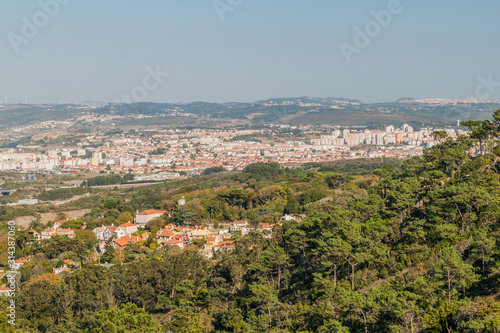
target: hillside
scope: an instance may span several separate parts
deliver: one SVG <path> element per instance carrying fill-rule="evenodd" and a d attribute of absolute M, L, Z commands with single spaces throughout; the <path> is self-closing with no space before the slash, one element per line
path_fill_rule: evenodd
<path fill-rule="evenodd" d="M 279 98 L 251 103 L 212 103 L 200 102 L 176 104 L 170 103 L 152 103 L 112 104 L 101 106 L 63 105 L 7 105 L 0 108 L 0 126 L 6 127 L 21 126 L 43 122 L 56 121 L 55 128 L 89 128 L 96 125 L 105 126 L 191 126 L 206 127 L 256 125 L 273 123 L 295 125 L 321 125 L 362 126 L 376 128 L 390 124 L 397 126 L 407 123 L 416 128 L 434 126 L 455 126 L 458 120 L 470 119 L 475 120 L 486 119 L 500 104 L 495 102 L 447 101 L 422 100 L 418 101 L 404 99 L 394 102 L 369 104 L 354 100 L 342 98 L 328 98 L 302 97 L 300 98 Z M 101 122 L 98 117 L 104 115 L 113 116 Z M 63 124 L 62 121 L 70 121 L 70 124 Z"/>
<path fill-rule="evenodd" d="M 444 138 L 442 143 L 426 151 L 424 156 L 408 159 L 400 168 L 387 160 L 369 175 L 362 171 L 364 162 L 315 166 L 310 169 L 285 169 L 276 164 L 256 164 L 248 166 L 242 173 L 217 172 L 181 183 L 166 183 L 146 188 L 102 191 L 72 203 L 72 207 L 93 206 L 92 211 L 82 218 L 89 228 L 125 221 L 138 209 L 161 208 L 174 213 L 148 223 L 147 230 L 155 232 L 169 223 L 188 226 L 244 220 L 253 225 L 274 224 L 272 233 L 250 231 L 246 236 L 234 236 L 235 250 L 219 251 L 208 261 L 198 250 L 204 245 L 196 243 L 182 251 L 175 247 L 159 249 L 153 238 L 126 248 L 124 253 L 109 253 L 99 259 L 89 254 L 96 241 L 90 231 L 79 231 L 74 241 L 57 237 L 40 243 L 31 243 L 25 232 L 18 232 L 18 253 L 33 259 L 21 268 L 20 289 L 17 298 L 18 327 L 46 332 L 109 332 L 114 331 L 153 332 L 497 332 L 500 328 L 499 270 L 500 184 L 500 147 L 495 139 L 500 133 L 500 110 L 492 121 L 465 123 L 473 130 L 470 138 L 462 137 L 456 141 Z M 48 273 L 64 257 L 80 262 L 83 267 L 59 276 Z M 280 221 L 282 214 L 294 214 L 300 218 L 293 221 Z M 110 269 L 97 265 L 98 260 L 114 264 Z M 186 204 L 180 207 L 176 201 L 185 196 Z M 374 170 L 370 161 L 365 167 Z"/>

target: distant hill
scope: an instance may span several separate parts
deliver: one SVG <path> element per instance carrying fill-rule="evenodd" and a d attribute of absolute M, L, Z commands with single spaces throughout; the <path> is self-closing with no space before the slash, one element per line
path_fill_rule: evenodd
<path fill-rule="evenodd" d="M 346 103 L 359 104 L 363 103 L 359 100 L 352 99 L 340 97 L 311 97 L 303 96 L 305 97 L 289 98 L 276 98 L 258 101 L 254 104 L 265 104 L 274 102 L 275 103 L 293 102 L 296 103 L 314 103 L 326 105 L 331 104 Z"/>
<path fill-rule="evenodd" d="M 395 101 L 398 102 L 406 102 L 413 101 L 416 99 L 408 97 L 402 97 L 404 98 L 400 98 Z"/>
<path fill-rule="evenodd" d="M 401 98 L 394 102 L 378 103 L 364 103 L 358 100 L 339 97 L 293 97 L 289 98 L 273 98 L 252 103 L 241 103 L 237 102 L 225 103 L 193 102 L 187 103 L 153 103 L 109 104 L 103 105 L 96 101 L 96 106 L 92 103 L 85 105 L 8 105 L 0 108 L 0 128 L 31 124 L 46 121 L 71 119 L 75 117 L 92 114 L 123 116 L 112 121 L 115 126 L 125 126 L 141 125 L 145 126 L 158 125 L 174 127 L 183 126 L 196 126 L 200 127 L 213 126 L 262 125 L 271 123 L 295 125 L 331 125 L 364 126 L 375 128 L 390 124 L 399 125 L 407 123 L 417 128 L 424 126 L 455 126 L 458 120 L 472 119 L 473 120 L 488 119 L 494 110 L 500 108 L 500 102 L 439 99 L 415 99 L 407 97 Z M 97 125 L 83 119 L 76 125 L 80 127 Z"/>
<path fill-rule="evenodd" d="M 91 100 L 88 100 L 80 102 L 80 104 L 87 105 L 104 105 L 108 104 L 108 103 L 104 101 Z"/>

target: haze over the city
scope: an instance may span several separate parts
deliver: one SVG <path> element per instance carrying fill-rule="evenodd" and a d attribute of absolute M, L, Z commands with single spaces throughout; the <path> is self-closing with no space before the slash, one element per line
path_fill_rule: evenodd
<path fill-rule="evenodd" d="M 110 102 L 122 99 L 123 94 L 130 94 L 137 87 L 134 101 L 172 102 L 207 101 L 216 102 L 239 101 L 249 102 L 274 97 L 313 96 L 334 96 L 360 99 L 365 102 L 393 101 L 401 97 L 430 98 L 500 98 L 498 59 L 500 46 L 497 42 L 499 1 L 433 1 L 429 0 L 409 1 L 265 1 L 261 0 L 243 1 L 94 1 L 58 1 L 54 1 L 3 1 L 0 16 L 0 65 L 2 76 L 0 83 L 0 102 L 15 103 L 77 103 L 90 100 Z M 140 90 L 148 73 L 158 69 L 163 73 L 159 80 L 147 80 L 148 89 Z M 359 31 L 370 36 L 356 37 Z"/>

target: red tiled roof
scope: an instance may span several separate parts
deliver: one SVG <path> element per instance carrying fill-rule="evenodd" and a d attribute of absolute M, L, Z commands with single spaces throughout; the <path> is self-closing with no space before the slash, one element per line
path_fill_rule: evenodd
<path fill-rule="evenodd" d="M 175 236 L 170 230 L 166 229 L 162 229 L 157 235 L 159 237 L 170 237 Z"/>
<path fill-rule="evenodd" d="M 129 244 L 130 243 L 134 243 L 139 242 L 144 240 L 140 237 L 134 236 L 124 236 L 120 238 L 113 241 L 121 246 L 124 246 Z"/>
<path fill-rule="evenodd" d="M 161 214 L 167 213 L 167 211 L 161 210 L 146 210 L 141 212 L 137 215 L 149 215 L 162 213 Z"/>
<path fill-rule="evenodd" d="M 120 227 L 129 227 L 133 226 L 132 227 L 136 225 L 129 222 L 126 223 L 125 223 L 119 226 Z"/>
<path fill-rule="evenodd" d="M 115 240 L 114 241 L 115 243 L 121 246 L 125 246 L 129 244 L 130 240 L 122 239 L 125 237 L 123 237 Z M 128 236 L 124 236 L 126 237 Z"/>
<path fill-rule="evenodd" d="M 165 241 L 160 242 L 163 244 L 173 245 L 177 245 L 182 243 L 183 245 L 183 242 L 178 240 L 172 239 L 173 240 Z"/>
<path fill-rule="evenodd" d="M 235 245 L 231 244 L 218 244 L 220 245 L 215 245 L 215 247 L 218 247 L 223 249 L 226 248 L 235 248 Z"/>

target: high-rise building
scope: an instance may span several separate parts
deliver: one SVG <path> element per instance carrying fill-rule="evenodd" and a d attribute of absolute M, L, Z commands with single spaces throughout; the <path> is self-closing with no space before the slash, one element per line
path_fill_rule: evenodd
<path fill-rule="evenodd" d="M 413 132 L 413 127 L 412 127 L 409 125 L 405 123 L 402 127 L 402 130 L 405 132 L 410 133 L 408 132 Z"/>

